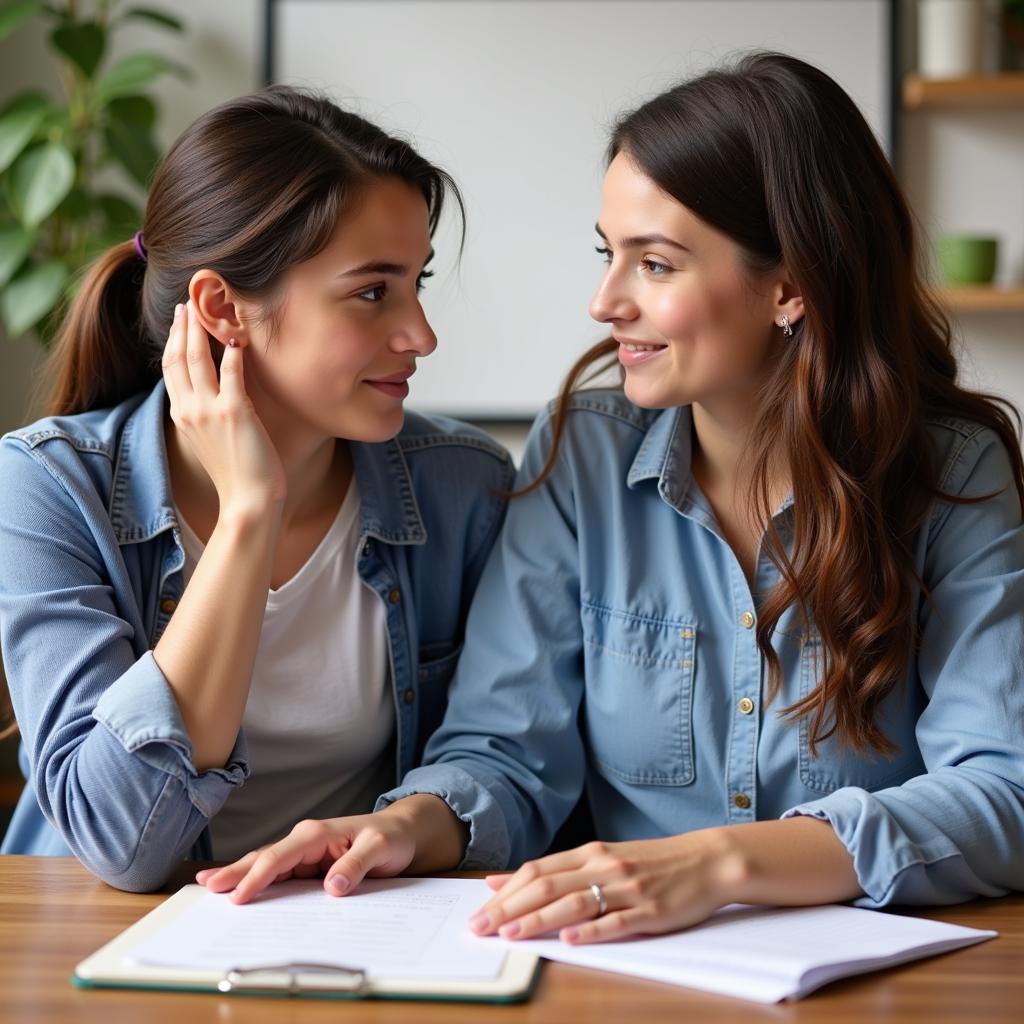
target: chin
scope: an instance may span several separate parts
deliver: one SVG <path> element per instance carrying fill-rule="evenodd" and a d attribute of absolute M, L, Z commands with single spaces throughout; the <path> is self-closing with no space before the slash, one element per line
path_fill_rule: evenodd
<path fill-rule="evenodd" d="M 379 443 L 386 442 L 394 438 L 401 430 L 404 423 L 404 409 L 400 408 L 393 414 L 383 417 L 369 417 L 357 424 L 347 424 L 335 435 L 349 440 L 370 443 Z"/>
<path fill-rule="evenodd" d="M 624 386 L 624 392 L 627 398 L 635 405 L 641 408 L 652 409 L 666 409 L 691 403 L 690 397 L 670 393 L 666 388 L 641 384 L 627 376 Z"/>

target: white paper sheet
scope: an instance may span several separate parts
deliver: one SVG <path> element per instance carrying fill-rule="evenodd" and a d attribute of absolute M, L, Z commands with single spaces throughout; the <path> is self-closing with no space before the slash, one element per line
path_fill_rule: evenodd
<path fill-rule="evenodd" d="M 370 978 L 494 979 L 499 975 L 507 953 L 502 945 L 481 943 L 468 929 L 465 921 L 494 894 L 481 880 L 402 878 L 364 881 L 352 895 L 337 898 L 324 892 L 321 880 L 287 882 L 272 886 L 254 902 L 236 906 L 223 894 L 207 893 L 171 924 L 134 950 L 132 961 L 154 965 L 224 970 L 270 964 L 317 962 L 365 970 Z"/>
<path fill-rule="evenodd" d="M 480 944 L 499 943 L 557 961 L 648 978 L 763 1002 L 800 998 L 831 980 L 885 967 L 983 941 L 998 934 L 944 923 L 843 906 L 774 909 L 733 905 L 722 910 L 699 926 L 671 935 L 572 947 L 555 938 L 510 942 L 499 939 L 479 939 Z"/>

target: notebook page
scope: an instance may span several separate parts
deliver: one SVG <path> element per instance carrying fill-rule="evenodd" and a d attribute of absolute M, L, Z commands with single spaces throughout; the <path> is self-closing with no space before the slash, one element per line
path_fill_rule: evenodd
<path fill-rule="evenodd" d="M 553 939 L 526 940 L 514 946 L 549 959 L 659 980 L 764 1002 L 798 997 L 829 980 L 980 942 L 997 933 L 845 906 L 826 906 L 781 909 L 732 906 L 723 909 L 706 922 L 688 930 L 670 935 L 575 947 Z"/>
<path fill-rule="evenodd" d="M 500 974 L 507 952 L 502 946 L 480 944 L 467 929 L 466 921 L 492 894 L 483 881 L 458 879 L 385 879 L 364 881 L 351 896 L 333 897 L 324 892 L 321 880 L 283 882 L 273 886 L 252 903 L 235 906 L 224 894 L 204 893 L 188 910 L 132 951 L 131 962 L 196 969 L 219 970 L 296 962 L 317 962 L 365 970 L 370 978 L 495 979 Z"/>

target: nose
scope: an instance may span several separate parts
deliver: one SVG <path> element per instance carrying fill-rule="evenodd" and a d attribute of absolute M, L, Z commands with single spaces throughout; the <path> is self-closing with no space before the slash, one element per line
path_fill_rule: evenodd
<path fill-rule="evenodd" d="M 637 318 L 638 308 L 619 272 L 613 267 L 609 267 L 590 302 L 589 311 L 590 315 L 595 321 L 606 323 L 623 320 L 627 321 Z"/>
<path fill-rule="evenodd" d="M 421 304 L 416 300 L 414 310 L 409 319 L 396 334 L 393 343 L 394 350 L 405 352 L 411 351 L 420 358 L 426 356 L 434 351 L 437 346 L 437 338 L 426 317 Z"/>

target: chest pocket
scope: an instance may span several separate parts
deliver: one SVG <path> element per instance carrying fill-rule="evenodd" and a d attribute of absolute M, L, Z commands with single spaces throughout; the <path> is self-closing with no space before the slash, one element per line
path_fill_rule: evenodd
<path fill-rule="evenodd" d="M 909 723 L 905 729 L 892 729 L 886 722 L 906 704 L 903 688 L 897 687 L 882 703 L 879 720 L 888 735 L 902 745 L 891 759 L 871 750 L 862 754 L 853 750 L 834 735 L 816 745 L 817 756 L 812 758 L 810 750 L 810 721 L 806 716 L 798 720 L 799 746 L 799 768 L 801 783 L 811 791 L 827 794 L 846 786 L 862 788 L 870 792 L 901 783 L 926 771 L 914 738 L 913 727 Z M 800 694 L 803 698 L 817 686 L 823 674 L 823 649 L 820 637 L 814 635 L 802 644 L 800 675 Z M 902 741 L 904 736 L 909 737 L 909 742 Z M 912 712 L 915 721 L 918 712 Z"/>
<path fill-rule="evenodd" d="M 650 785 L 686 785 L 694 780 L 692 709 L 696 629 L 693 623 L 650 618 L 583 602 L 582 611 L 586 689 L 584 713 L 591 753 L 601 770 L 627 783 Z"/>

